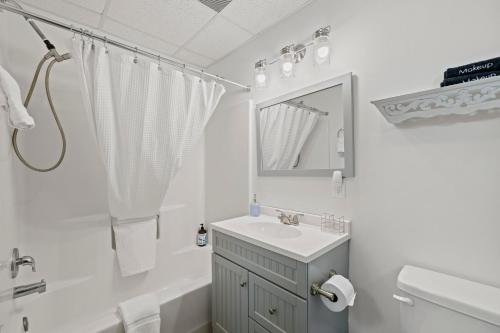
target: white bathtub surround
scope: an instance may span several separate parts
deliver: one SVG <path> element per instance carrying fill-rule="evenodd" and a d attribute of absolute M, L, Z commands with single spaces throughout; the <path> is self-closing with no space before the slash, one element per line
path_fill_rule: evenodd
<path fill-rule="evenodd" d="M 24 107 L 19 86 L 15 79 L 0 65 L 0 108 L 9 113 L 9 125 L 14 128 L 21 129 L 32 129 L 35 125 L 34 119 L 29 115 L 25 107 Z"/>
<path fill-rule="evenodd" d="M 81 79 L 81 86 L 86 112 L 97 140 L 107 173 L 108 199 L 110 214 L 118 221 L 136 219 L 137 223 L 151 220 L 151 216 L 157 215 L 172 180 L 181 166 L 184 158 L 201 136 L 207 123 L 225 90 L 223 86 L 215 82 L 206 82 L 197 77 L 169 68 L 161 69 L 158 64 L 140 60 L 128 54 L 120 53 L 74 37 L 73 42 L 74 55 Z M 151 269 L 154 265 L 143 265 L 143 256 L 133 248 L 145 248 L 142 242 L 154 243 L 155 239 L 150 223 L 141 223 L 134 227 L 134 233 L 126 232 L 116 234 L 118 253 L 129 247 L 134 250 L 117 254 L 123 276 L 140 273 Z M 148 249 L 147 255 L 153 255 L 154 249 Z M 151 239 L 142 238 L 149 234 Z"/>
<path fill-rule="evenodd" d="M 302 262 L 308 263 L 346 242 L 351 238 L 348 232 L 340 234 L 322 232 L 319 226 L 315 226 L 310 224 L 302 223 L 297 226 L 281 224 L 275 216 L 262 215 L 258 217 L 244 216 L 213 223 L 211 224 L 211 228 L 245 241 Z"/>
<path fill-rule="evenodd" d="M 159 333 L 161 321 L 160 316 L 160 309 L 157 297 L 155 294 L 145 294 L 126 301 L 119 304 L 119 311 L 126 333 Z"/>

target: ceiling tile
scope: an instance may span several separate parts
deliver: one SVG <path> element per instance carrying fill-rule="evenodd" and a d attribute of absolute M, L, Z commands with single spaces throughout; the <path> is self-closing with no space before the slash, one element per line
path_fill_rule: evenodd
<path fill-rule="evenodd" d="M 308 0 L 234 0 L 220 13 L 225 17 L 251 32 L 255 34 L 276 23 L 287 16 L 291 14 L 310 1 Z"/>
<path fill-rule="evenodd" d="M 213 10 L 194 0 L 112 0 L 108 12 L 108 16 L 124 24 L 170 42 L 174 44 L 181 45 L 187 41 L 209 21 L 216 14 Z"/>
<path fill-rule="evenodd" d="M 253 35 L 220 16 L 217 17 L 202 29 L 190 42 L 186 44 L 186 48 L 197 53 L 202 54 L 214 59 L 222 57 L 243 44 Z"/>
<path fill-rule="evenodd" d="M 194 65 L 198 67 L 207 68 L 210 64 L 214 62 L 214 59 L 213 59 L 197 54 L 185 49 L 181 49 L 175 53 L 174 57 L 186 63 Z"/>
<path fill-rule="evenodd" d="M 134 29 L 108 18 L 104 20 L 102 30 L 109 33 L 128 41 L 150 49 L 153 51 L 157 51 L 163 54 L 170 55 L 177 51 L 178 47 L 172 44 L 166 42 L 160 39 Z"/>
<path fill-rule="evenodd" d="M 23 0 L 22 2 L 28 5 L 41 10 L 55 15 L 66 20 L 72 21 L 78 23 L 83 24 L 90 27 L 98 27 L 100 18 L 99 14 L 93 11 L 59 0 L 44 0 L 42 4 L 40 0 Z"/>
<path fill-rule="evenodd" d="M 65 0 L 65 1 L 82 7 L 96 12 L 98 13 L 102 13 L 105 7 L 107 0 Z"/>

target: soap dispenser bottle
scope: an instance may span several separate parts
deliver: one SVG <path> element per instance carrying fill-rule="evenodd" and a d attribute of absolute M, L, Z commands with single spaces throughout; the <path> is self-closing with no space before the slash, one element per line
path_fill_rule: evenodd
<path fill-rule="evenodd" d="M 204 224 L 201 224 L 201 226 L 198 231 L 197 238 L 197 245 L 201 247 L 206 246 L 208 242 L 208 234 L 205 228 L 204 229 Z"/>
<path fill-rule="evenodd" d="M 260 216 L 261 210 L 260 204 L 258 203 L 256 198 L 256 194 L 253 195 L 253 200 L 250 205 L 250 216 L 256 217 Z"/>

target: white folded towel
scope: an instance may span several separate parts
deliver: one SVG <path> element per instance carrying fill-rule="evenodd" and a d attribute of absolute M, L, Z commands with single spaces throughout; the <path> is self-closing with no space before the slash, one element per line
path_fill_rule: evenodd
<path fill-rule="evenodd" d="M 34 120 L 28 113 L 22 102 L 21 94 L 19 86 L 13 77 L 0 65 L 0 87 L 1 91 L 0 95 L 3 95 L 3 100 L 0 96 L 0 108 L 9 113 L 9 125 L 14 128 L 21 129 L 32 129 L 35 125 Z"/>
<path fill-rule="evenodd" d="M 159 303 L 157 297 L 153 294 L 146 294 L 128 300 L 119 304 L 119 312 L 122 319 L 124 328 L 126 333 L 160 333 L 160 325 L 161 323 Z"/>
<path fill-rule="evenodd" d="M 113 229 L 115 236 L 116 251 L 121 272 L 124 277 L 144 272 L 154 268 L 156 260 L 156 246 L 157 224 L 156 216 L 150 218 L 121 220 L 113 219 Z"/>

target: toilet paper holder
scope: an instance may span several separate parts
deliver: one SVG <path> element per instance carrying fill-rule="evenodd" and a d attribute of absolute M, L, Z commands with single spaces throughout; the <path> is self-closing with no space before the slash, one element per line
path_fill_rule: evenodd
<path fill-rule="evenodd" d="M 334 303 L 338 301 L 338 296 L 334 293 L 329 292 L 321 288 L 322 282 L 318 283 L 314 283 L 312 284 L 310 289 L 311 295 L 316 296 L 323 296 L 329 300 Z M 329 278 L 333 277 L 336 273 L 336 272 L 332 270 L 329 274 Z"/>

